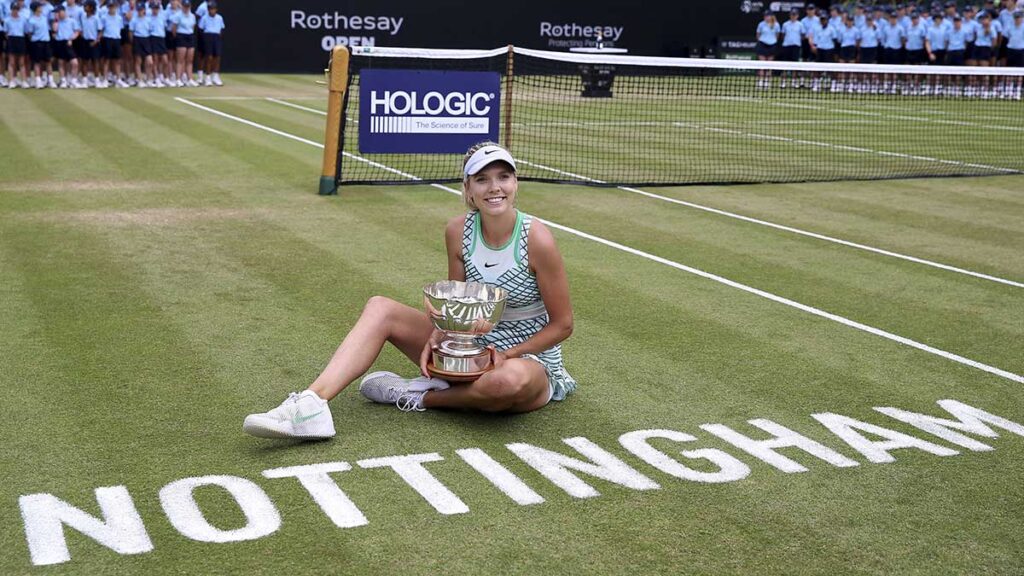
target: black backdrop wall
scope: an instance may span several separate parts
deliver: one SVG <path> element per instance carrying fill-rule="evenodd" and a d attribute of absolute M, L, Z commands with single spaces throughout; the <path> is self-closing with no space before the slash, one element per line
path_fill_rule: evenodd
<path fill-rule="evenodd" d="M 537 49 L 566 50 L 573 46 L 593 45 L 598 28 L 615 46 L 629 49 L 631 54 L 658 56 L 689 56 L 693 50 L 711 49 L 719 37 L 753 37 L 763 2 L 748 0 L 677 0 L 672 2 L 567 0 L 524 0 L 483 2 L 464 0 L 220 0 L 219 5 L 226 22 L 224 67 L 225 71 L 313 73 L 324 69 L 328 51 L 336 44 L 444 48 L 493 48 L 509 44 Z"/>

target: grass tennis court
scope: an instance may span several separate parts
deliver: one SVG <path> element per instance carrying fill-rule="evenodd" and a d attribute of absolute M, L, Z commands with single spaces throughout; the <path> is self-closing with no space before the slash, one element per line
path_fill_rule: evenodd
<path fill-rule="evenodd" d="M 566 365 L 581 386 L 567 401 L 521 417 L 432 412 L 409 414 L 365 401 L 352 387 L 331 403 L 339 436 L 328 442 L 299 444 L 253 439 L 240 431 L 244 415 L 275 405 L 316 376 L 370 295 L 382 294 L 419 307 L 421 286 L 445 276 L 443 224 L 464 208 L 460 198 L 432 186 L 342 187 L 339 198 L 315 195 L 321 149 L 187 104 L 175 97 L 302 139 L 323 141 L 323 116 L 282 102 L 322 111 L 323 94 L 313 77 L 226 75 L 224 90 L 0 92 L 0 376 L 4 389 L 0 475 L 0 572 L 7 574 L 272 573 L 597 573 L 1018 574 L 1024 571 L 1024 438 L 995 427 L 998 439 L 969 435 L 995 450 L 972 451 L 873 410 L 885 406 L 952 419 L 937 401 L 951 399 L 1024 424 L 1024 383 L 950 358 L 949 354 L 1014 376 L 1024 374 L 1024 176 L 656 189 L 658 195 L 986 275 L 1001 282 L 828 241 L 615 188 L 521 184 L 520 209 L 607 242 L 555 229 L 568 271 L 576 318 L 575 334 L 564 345 Z M 64 529 L 71 560 L 53 567 L 33 566 L 18 498 L 45 492 L 99 518 L 96 488 L 122 486 L 129 492 L 152 546 L 142 554 L 122 555 L 70 528 Z M 198 542 L 181 534 L 169 520 L 158 494 L 172 481 L 214 475 L 244 478 L 263 490 L 280 516 L 280 528 L 257 539 L 229 543 Z M 586 459 L 562 439 L 588 439 L 660 486 L 645 491 L 577 472 L 600 496 L 574 498 L 506 447 L 519 442 Z M 710 462 L 679 457 L 679 450 L 719 449 L 749 467 L 749 476 L 721 483 L 687 481 L 668 475 L 626 450 L 618 438 L 629 431 L 669 429 L 696 437 L 688 444 L 655 438 L 650 444 L 696 470 L 715 471 Z M 778 450 L 808 469 L 788 474 L 699 427 L 719 423 L 757 439 L 769 436 L 746 421 L 770 419 L 859 463 L 841 468 L 793 447 Z M 874 463 L 812 417 L 834 412 L 958 451 L 945 458 L 915 447 L 892 450 L 893 463 Z M 330 475 L 368 521 L 359 527 L 338 528 L 295 478 L 268 479 L 263 470 L 345 461 L 352 469 Z M 441 514 L 392 470 L 357 465 L 365 459 L 435 452 L 440 459 L 423 465 L 469 508 L 465 514 Z M 520 506 L 470 467 L 455 451 L 478 447 L 545 499 Z M 207 486 L 193 492 L 206 521 L 225 532 L 248 522 L 226 491 Z M 947 353 L 929 352 L 724 283 L 721 278 Z M 378 366 L 407 375 L 415 371 L 399 353 L 389 349 Z"/>

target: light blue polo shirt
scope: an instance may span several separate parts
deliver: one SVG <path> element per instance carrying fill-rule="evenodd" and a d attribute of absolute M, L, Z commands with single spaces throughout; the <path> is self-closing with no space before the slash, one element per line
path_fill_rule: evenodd
<path fill-rule="evenodd" d="M 903 42 L 906 38 L 906 33 L 903 27 L 896 23 L 889 22 L 884 30 L 882 35 L 883 43 L 883 47 L 887 49 L 899 49 L 903 47 Z"/>
<path fill-rule="evenodd" d="M 930 45 L 932 50 L 946 50 L 948 43 L 948 32 L 944 24 L 937 25 L 933 25 L 928 29 L 926 37 Z"/>
<path fill-rule="evenodd" d="M 803 34 L 803 25 L 799 20 L 797 21 L 789 20 L 782 25 L 783 39 L 782 46 L 801 46 Z"/>
<path fill-rule="evenodd" d="M 983 26 L 976 30 L 975 44 L 977 46 L 988 47 L 992 47 L 997 34 L 995 30 L 994 26 L 989 28 L 988 32 L 985 31 Z"/>
<path fill-rule="evenodd" d="M 59 41 L 67 41 L 72 39 L 77 31 L 81 29 L 77 20 L 70 17 L 71 16 L 67 16 L 62 20 L 57 20 L 56 23 L 57 29 L 55 39 Z"/>
<path fill-rule="evenodd" d="M 115 12 L 112 16 L 108 11 L 99 17 L 100 25 L 100 30 L 103 34 L 103 38 L 121 39 L 123 24 L 123 19 L 121 15 Z"/>
<path fill-rule="evenodd" d="M 757 27 L 757 37 L 758 41 L 768 45 L 775 45 L 778 41 L 778 36 L 780 32 L 780 27 L 777 22 L 770 24 L 765 21 L 761 21 Z M 201 25 L 201 28 L 210 33 L 208 29 Z"/>
<path fill-rule="evenodd" d="M 924 42 L 927 35 L 927 28 L 924 23 L 919 19 L 916 25 L 912 25 L 906 29 L 906 49 L 909 51 L 924 50 Z"/>
<path fill-rule="evenodd" d="M 94 14 L 93 16 L 83 15 L 81 29 L 83 38 L 88 41 L 94 41 L 98 39 L 100 22 L 98 15 Z"/>
<path fill-rule="evenodd" d="M 149 21 L 150 27 L 150 37 L 166 38 L 167 23 L 167 12 L 161 9 L 157 9 L 152 11 Z"/>
<path fill-rule="evenodd" d="M 45 15 L 33 15 L 28 20 L 27 26 L 25 27 L 26 33 L 30 34 L 30 41 L 34 42 L 49 41 L 50 39 L 49 22 Z"/>
<path fill-rule="evenodd" d="M 966 28 L 965 29 L 961 23 L 961 27 L 958 31 L 955 27 L 947 31 L 947 50 L 952 51 L 961 51 L 966 50 L 966 46 L 968 34 Z"/>
<path fill-rule="evenodd" d="M 176 18 L 175 22 L 177 34 L 181 34 L 190 35 L 194 33 L 197 21 L 196 15 L 190 12 L 182 11 Z"/>
<path fill-rule="evenodd" d="M 136 14 L 129 24 L 129 30 L 131 31 L 135 38 L 148 38 L 150 35 L 151 19 L 147 14 L 140 17 L 137 12 Z"/>
<path fill-rule="evenodd" d="M 860 46 L 863 48 L 878 48 L 881 35 L 881 31 L 878 26 L 873 24 L 873 22 L 870 22 L 861 29 L 861 42 Z"/>
<path fill-rule="evenodd" d="M 841 47 L 847 47 L 856 46 L 861 37 L 861 30 L 853 25 L 849 26 L 844 26 L 841 28 L 839 38 Z"/>
<path fill-rule="evenodd" d="M 28 20 L 27 18 L 23 17 L 24 10 L 20 10 L 17 18 L 13 14 L 9 14 L 4 20 L 4 26 L 8 37 L 26 37 L 26 27 Z"/>
<path fill-rule="evenodd" d="M 1007 47 L 1010 49 L 1019 50 L 1024 50 L 1024 22 L 1023 20 L 1019 26 L 1015 23 L 1006 29 L 1006 35 L 1008 39 Z"/>
<path fill-rule="evenodd" d="M 202 17 L 199 24 L 199 28 L 205 33 L 210 34 L 221 34 L 225 27 L 223 18 L 219 13 L 214 16 L 207 15 Z"/>
<path fill-rule="evenodd" d="M 834 30 L 827 24 L 823 25 L 819 22 L 810 32 L 809 37 L 813 39 L 815 45 L 818 49 L 831 50 L 835 49 L 835 43 Z"/>

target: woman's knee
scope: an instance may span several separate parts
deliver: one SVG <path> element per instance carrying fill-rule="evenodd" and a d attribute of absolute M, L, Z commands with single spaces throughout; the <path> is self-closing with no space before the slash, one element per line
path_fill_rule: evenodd
<path fill-rule="evenodd" d="M 478 387 L 478 391 L 485 401 L 484 410 L 489 411 L 505 411 L 528 400 L 529 386 L 529 375 L 517 370 L 506 369 L 493 372 L 482 378 L 474 384 Z"/>

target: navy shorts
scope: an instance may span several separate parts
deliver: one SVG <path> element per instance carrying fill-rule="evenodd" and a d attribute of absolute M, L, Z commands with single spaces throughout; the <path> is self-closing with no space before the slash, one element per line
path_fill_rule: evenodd
<path fill-rule="evenodd" d="M 191 48 L 195 48 L 195 34 L 177 34 L 175 42 L 176 44 L 176 48 L 186 49 Z"/>
<path fill-rule="evenodd" d="M 924 64 L 927 60 L 927 56 L 925 50 L 906 50 L 906 60 L 908 64 L 915 65 L 919 65 Z"/>
<path fill-rule="evenodd" d="M 76 55 L 72 47 L 68 41 L 54 41 L 53 48 L 54 48 L 53 52 L 55 57 L 62 61 L 69 61 L 75 59 Z"/>
<path fill-rule="evenodd" d="M 152 53 L 156 55 L 163 55 L 167 54 L 168 50 L 164 37 L 150 37 L 150 45 Z"/>
<path fill-rule="evenodd" d="M 799 45 L 792 45 L 790 46 L 782 46 L 778 55 L 779 61 L 796 62 L 800 60 L 801 48 Z"/>
<path fill-rule="evenodd" d="M 195 49 L 198 54 L 203 55 L 205 54 L 205 34 L 198 31 L 195 35 Z"/>
<path fill-rule="evenodd" d="M 144 38 L 134 37 L 132 44 L 132 48 L 135 56 L 142 57 L 148 56 L 152 54 L 151 41 L 150 37 L 142 37 Z"/>
<path fill-rule="evenodd" d="M 203 33 L 203 42 L 205 49 L 205 55 L 213 57 L 220 57 L 222 54 L 222 39 L 220 34 Z"/>
<path fill-rule="evenodd" d="M 947 52 L 944 50 L 933 50 L 933 54 L 935 58 L 934 62 L 928 62 L 932 65 L 936 65 L 940 66 L 945 64 L 947 55 Z"/>
<path fill-rule="evenodd" d="M 121 39 L 115 38 L 103 38 L 101 45 L 101 53 L 103 58 L 110 60 L 121 60 L 122 54 Z"/>
<path fill-rule="evenodd" d="M 1008 57 L 1008 41 L 1009 39 L 1005 36 L 1003 36 L 998 50 L 998 58 L 1002 59 Z"/>
<path fill-rule="evenodd" d="M 1007 48 L 1007 67 L 1024 67 L 1024 50 L 1018 49 L 1011 49 Z"/>
<path fill-rule="evenodd" d="M 856 61 L 856 56 L 857 48 L 854 44 L 854 46 L 844 46 L 840 48 L 839 54 L 839 58 L 844 61 L 851 62 Z"/>
<path fill-rule="evenodd" d="M 904 63 L 902 49 L 885 48 L 883 54 L 884 64 L 895 65 L 900 65 Z"/>
<path fill-rule="evenodd" d="M 801 46 L 801 53 L 803 61 L 813 61 L 815 58 L 813 53 L 811 50 L 809 41 L 803 38 Z"/>
<path fill-rule="evenodd" d="M 979 61 L 989 61 L 992 57 L 992 47 L 988 46 L 978 46 L 976 45 L 973 52 L 973 59 Z"/>
<path fill-rule="evenodd" d="M 168 33 L 165 39 L 165 43 L 167 50 L 172 52 L 176 49 L 177 45 L 176 44 L 177 40 L 175 34 Z"/>
<path fill-rule="evenodd" d="M 122 29 L 120 39 L 120 44 L 123 46 L 132 46 L 132 40 L 129 33 L 129 29 L 126 27 Z"/>
<path fill-rule="evenodd" d="M 7 37 L 7 53 L 13 55 L 23 55 L 27 53 L 27 45 L 26 38 L 22 36 Z"/>
<path fill-rule="evenodd" d="M 50 61 L 52 57 L 51 43 L 48 39 L 44 41 L 33 41 L 29 43 L 29 54 L 30 58 L 33 63 L 46 63 Z"/>
<path fill-rule="evenodd" d="M 877 47 L 872 47 L 868 48 L 861 48 L 860 55 L 860 63 L 872 64 L 877 63 L 878 57 L 878 51 Z"/>
<path fill-rule="evenodd" d="M 6 33 L 0 30 L 0 54 L 6 53 Z M 4 64 L 0 62 L 0 68 L 3 68 Z"/>
<path fill-rule="evenodd" d="M 975 45 L 972 41 L 966 44 L 965 55 L 966 60 L 974 60 L 974 55 Z"/>
<path fill-rule="evenodd" d="M 963 66 L 965 63 L 965 50 L 954 50 L 946 52 L 946 65 L 951 66 Z"/>
<path fill-rule="evenodd" d="M 80 51 L 76 51 L 80 59 L 87 61 L 92 61 L 99 60 L 102 56 L 100 42 L 96 42 L 96 45 L 93 45 L 93 41 L 85 40 Z"/>
<path fill-rule="evenodd" d="M 821 63 L 830 63 L 834 62 L 834 50 L 818 48 L 817 55 L 817 61 Z"/>
<path fill-rule="evenodd" d="M 756 46 L 755 51 L 758 56 L 763 57 L 774 57 L 775 53 L 775 46 L 764 43 L 759 41 Z"/>

